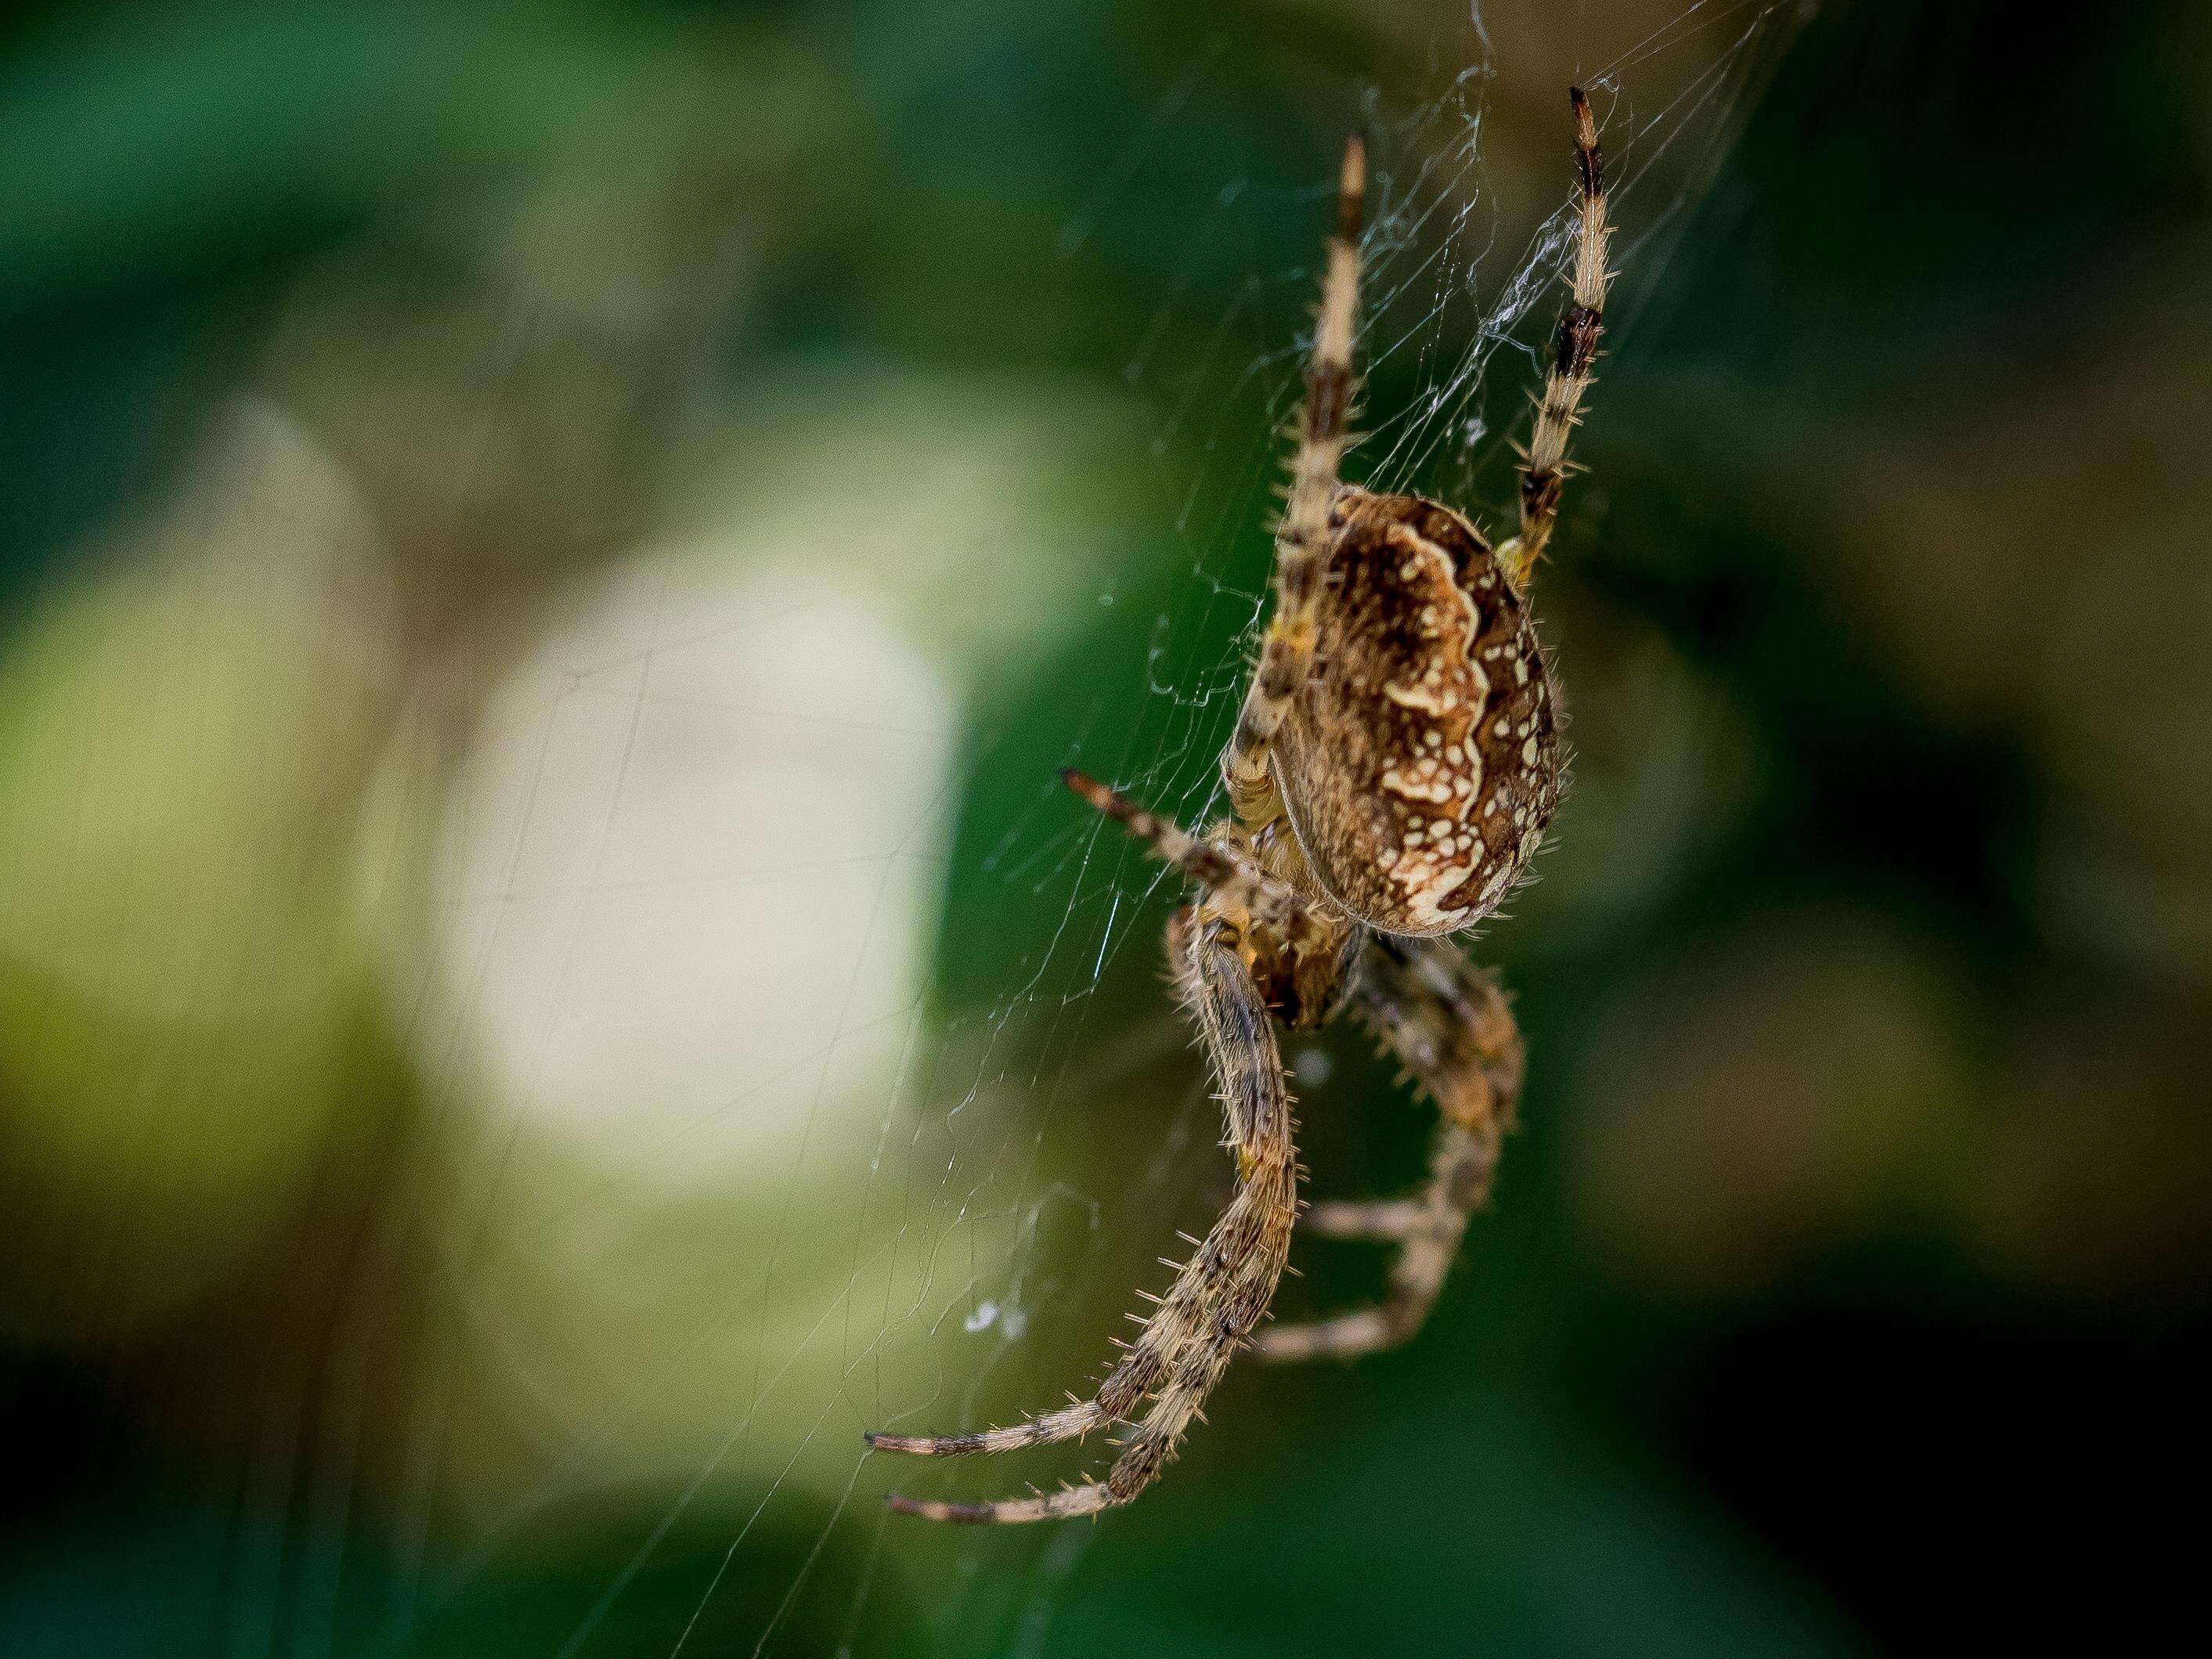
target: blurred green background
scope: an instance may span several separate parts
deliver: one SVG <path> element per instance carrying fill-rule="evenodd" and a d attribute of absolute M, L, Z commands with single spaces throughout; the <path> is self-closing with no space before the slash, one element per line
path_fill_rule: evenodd
<path fill-rule="evenodd" d="M 2175 0 L 2032 18 L 2005 4 L 1463 0 L 441 6 L 19 6 L 0 33 L 0 1653 L 123 1655 L 1921 1653 L 2070 1639 L 2131 1651 L 2192 1604 L 2212 1201 L 2212 16 Z M 1364 477 L 1444 494 L 1503 523 L 1516 430 L 1555 306 L 1571 77 L 1595 87 L 1620 189 L 1614 325 L 1540 605 L 1566 690 L 1578 779 L 1535 884 L 1474 946 L 1514 988 L 1533 1057 L 1524 1125 L 1433 1323 L 1411 1347 L 1347 1369 L 1232 1371 L 1180 1463 L 1134 1509 L 1060 1528 L 947 1533 L 884 1514 L 884 1490 L 996 1497 L 1085 1468 L 1077 1455 L 901 1468 L 860 1453 L 862 1429 L 952 1430 L 1056 1403 L 1229 1189 L 1213 1106 L 1158 978 L 1170 888 L 1053 783 L 1074 761 L 1187 817 L 1205 813 L 1267 574 L 1266 523 L 1336 148 L 1357 125 L 1377 157 Z M 1292 1044 L 1312 1191 L 1348 1196 L 1411 1181 L 1427 1127 L 1373 1063 L 1337 1036 Z M 1372 1253 L 1304 1240 L 1279 1307 L 1338 1307 L 1376 1289 Z"/>

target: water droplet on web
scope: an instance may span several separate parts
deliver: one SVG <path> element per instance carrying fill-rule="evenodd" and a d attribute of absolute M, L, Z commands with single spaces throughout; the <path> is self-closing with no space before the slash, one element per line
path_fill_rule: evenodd
<path fill-rule="evenodd" d="M 1028 1321 L 1027 1310 L 1012 1302 L 1003 1306 L 994 1299 L 986 1299 L 963 1320 L 963 1327 L 969 1334 L 980 1334 L 997 1323 L 1006 1340 L 1018 1340 L 1025 1331 Z"/>

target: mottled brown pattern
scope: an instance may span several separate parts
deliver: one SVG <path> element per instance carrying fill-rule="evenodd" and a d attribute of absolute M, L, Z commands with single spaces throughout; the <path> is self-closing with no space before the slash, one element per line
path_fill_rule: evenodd
<path fill-rule="evenodd" d="M 1561 757 L 1546 662 L 1523 607 L 1488 545 L 1460 515 L 1431 501 L 1346 489 L 1333 507 L 1331 553 L 1316 670 L 1292 704 L 1274 744 L 1276 788 L 1320 888 L 1358 919 L 1384 932 L 1425 936 L 1461 930 L 1494 908 L 1532 854 L 1558 799 Z"/>

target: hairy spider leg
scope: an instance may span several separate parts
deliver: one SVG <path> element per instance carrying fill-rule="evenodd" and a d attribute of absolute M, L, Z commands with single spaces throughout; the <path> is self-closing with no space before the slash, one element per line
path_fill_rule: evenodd
<path fill-rule="evenodd" d="M 1223 757 L 1223 773 L 1238 821 L 1255 829 L 1276 816 L 1268 761 L 1272 742 L 1313 663 L 1325 557 L 1328 507 L 1339 482 L 1352 384 L 1352 350 L 1359 280 L 1358 248 L 1364 188 L 1364 149 L 1356 134 L 1347 143 L 1340 178 L 1336 227 L 1331 236 L 1285 508 L 1275 534 L 1275 606 L 1231 742 Z"/>
<path fill-rule="evenodd" d="M 1311 906 L 1288 884 L 1267 873 L 1239 849 L 1193 836 L 1075 769 L 1064 769 L 1060 775 L 1068 787 L 1097 810 L 1120 823 L 1154 855 L 1208 890 L 1217 899 L 1247 908 L 1256 923 L 1274 928 L 1288 939 L 1325 948 L 1341 931 L 1329 929 L 1316 919 Z"/>
<path fill-rule="evenodd" d="M 1325 1237 L 1395 1243 L 1400 1249 L 1381 1304 L 1317 1321 L 1271 1325 L 1255 1335 L 1254 1349 L 1268 1359 L 1347 1358 L 1401 1344 L 1419 1329 L 1437 1298 L 1473 1214 L 1487 1200 L 1502 1139 L 1516 1111 L 1524 1069 L 1523 1047 L 1514 1017 L 1499 988 L 1447 939 L 1376 936 L 1370 940 L 1353 1006 L 1361 1020 L 1437 1103 L 1441 1117 L 1431 1143 L 1429 1177 L 1413 1197 L 1365 1203 L 1317 1202 L 1307 1213 L 1305 1226 Z"/>
<path fill-rule="evenodd" d="M 1024 1498 L 971 1504 L 888 1496 L 891 1509 L 933 1520 L 980 1523 L 1015 1523 L 1095 1514 L 1133 1501 L 1170 1462 L 1194 1416 L 1267 1310 L 1285 1266 L 1297 1213 L 1297 1165 L 1289 1101 L 1270 1015 L 1242 958 L 1220 924 L 1194 922 L 1185 911 L 1170 926 L 1169 954 L 1179 994 L 1196 1024 L 1219 1088 L 1239 1175 L 1237 1192 L 1092 1399 L 1010 1427 L 950 1437 L 867 1436 L 871 1448 L 930 1456 L 997 1451 L 1075 1438 L 1110 1423 L 1130 1420 L 1148 1396 L 1152 1407 L 1131 1426 L 1105 1479 Z"/>
<path fill-rule="evenodd" d="M 1553 359 L 1542 393 L 1536 400 L 1537 416 L 1521 470 L 1519 534 L 1499 548 L 1498 556 L 1516 590 L 1525 593 L 1554 527 L 1566 476 L 1571 470 L 1566 458 L 1570 434 L 1580 420 L 1580 404 L 1592 378 L 1607 295 L 1614 273 L 1606 268 L 1610 234 L 1602 164 L 1593 112 L 1582 88 L 1570 88 L 1571 106 L 1577 123 L 1576 151 L 1579 222 L 1570 301 L 1556 327 Z"/>

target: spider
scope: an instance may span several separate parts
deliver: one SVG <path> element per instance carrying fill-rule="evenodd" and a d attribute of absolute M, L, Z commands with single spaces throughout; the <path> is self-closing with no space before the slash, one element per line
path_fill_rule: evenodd
<path fill-rule="evenodd" d="M 1063 774 L 1069 787 L 1185 876 L 1198 890 L 1165 930 L 1171 977 L 1217 1082 L 1238 1176 L 1236 1194 L 1092 1396 L 1008 1426 L 950 1436 L 867 1435 L 871 1449 L 938 1457 L 1046 1445 L 1127 1425 L 1105 1479 L 1026 1498 L 971 1504 L 890 1496 L 892 1509 L 940 1521 L 1016 1523 L 1091 1514 L 1132 1502 L 1161 1472 L 1237 1351 L 1248 1346 L 1271 1360 L 1357 1356 L 1407 1340 L 1433 1306 L 1473 1214 L 1484 1202 L 1523 1079 L 1523 1046 L 1504 993 L 1449 941 L 1495 910 L 1533 855 L 1560 793 L 1563 764 L 1548 667 L 1528 613 L 1531 579 L 1553 527 L 1568 466 L 1565 447 L 1591 376 L 1608 283 L 1607 204 L 1595 119 L 1583 91 L 1571 88 L 1579 218 L 1571 289 L 1521 471 L 1518 535 L 1494 549 L 1462 514 L 1426 498 L 1373 493 L 1340 480 L 1350 399 L 1365 159 L 1358 137 L 1347 143 L 1275 559 L 1274 606 L 1222 770 L 1233 816 L 1194 837 L 1079 772 Z M 1313 1205 L 1306 1225 L 1325 1237 L 1394 1243 L 1396 1260 L 1380 1304 L 1309 1323 L 1263 1325 L 1301 1209 L 1290 1098 L 1274 1028 L 1314 1029 L 1349 1008 L 1440 1109 L 1425 1185 L 1408 1198 Z"/>

